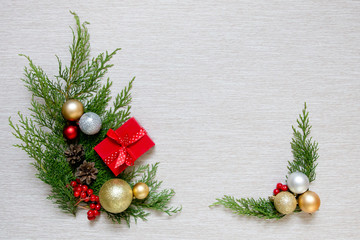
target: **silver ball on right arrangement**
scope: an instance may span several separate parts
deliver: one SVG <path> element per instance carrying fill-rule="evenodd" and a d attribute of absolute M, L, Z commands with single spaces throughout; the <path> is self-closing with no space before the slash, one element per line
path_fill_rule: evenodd
<path fill-rule="evenodd" d="M 290 191 L 296 194 L 301 194 L 307 191 L 309 187 L 309 180 L 308 178 L 304 173 L 300 172 L 292 172 L 288 177 L 287 181 L 287 185 Z"/>

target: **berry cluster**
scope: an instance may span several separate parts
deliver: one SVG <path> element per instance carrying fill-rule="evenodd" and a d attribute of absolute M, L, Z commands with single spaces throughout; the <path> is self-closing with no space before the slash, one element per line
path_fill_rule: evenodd
<path fill-rule="evenodd" d="M 277 188 L 273 190 L 273 192 L 274 196 L 275 196 L 282 191 L 288 191 L 288 186 L 284 184 L 284 185 L 281 183 L 277 183 L 276 187 Z"/>
<path fill-rule="evenodd" d="M 88 187 L 88 186 L 84 184 L 80 184 L 80 180 L 76 178 L 76 181 L 71 181 L 70 185 L 73 189 L 74 193 L 73 193 L 76 198 L 80 198 L 78 202 L 76 203 L 78 204 L 81 202 L 90 203 L 89 206 L 90 210 L 87 212 L 88 220 L 93 220 L 97 217 L 96 216 L 100 215 L 100 211 L 101 207 L 98 196 L 93 194 L 93 190 L 89 188 Z"/>

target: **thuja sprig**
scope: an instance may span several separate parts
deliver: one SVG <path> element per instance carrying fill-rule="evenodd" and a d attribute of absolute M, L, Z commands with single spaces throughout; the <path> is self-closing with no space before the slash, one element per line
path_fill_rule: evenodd
<path fill-rule="evenodd" d="M 311 127 L 309 123 L 309 113 L 307 110 L 306 102 L 304 108 L 297 121 L 298 129 L 292 126 L 293 132 L 293 136 L 291 144 L 292 151 L 294 159 L 288 162 L 288 167 L 289 173 L 298 172 L 304 173 L 308 177 L 310 182 L 314 181 L 316 176 L 315 171 L 317 164 L 316 162 L 319 156 L 318 153 L 318 143 L 310 137 Z"/>
<path fill-rule="evenodd" d="M 310 182 L 315 180 L 315 169 L 317 165 L 316 161 L 318 158 L 318 143 L 314 141 L 310 135 L 311 126 L 309 123 L 309 113 L 307 110 L 306 102 L 297 122 L 298 129 L 292 126 L 293 132 L 293 137 L 291 143 L 292 152 L 294 157 L 294 161 L 288 161 L 288 168 L 289 174 L 295 172 L 302 172 L 308 176 Z M 225 195 L 224 197 L 215 199 L 218 200 L 210 206 L 216 206 L 221 205 L 232 210 L 232 212 L 238 215 L 244 215 L 267 219 L 279 219 L 285 216 L 277 211 L 273 203 L 270 199 L 262 198 L 257 199 L 251 198 L 244 198 L 236 199 L 231 196 Z M 294 211 L 297 212 L 301 210 L 297 209 Z"/>
<path fill-rule="evenodd" d="M 87 22 L 81 23 L 79 17 L 73 12 L 76 24 L 76 29 L 72 30 L 73 36 L 72 43 L 69 48 L 71 58 L 69 66 L 64 65 L 58 56 L 56 56 L 59 66 L 57 75 L 52 79 L 48 77 L 41 67 L 35 65 L 29 56 L 22 55 L 29 61 L 29 67 L 26 66 L 23 81 L 28 89 L 32 94 L 31 106 L 29 109 L 31 113 L 29 117 L 19 113 L 19 122 L 16 124 L 9 120 L 14 136 L 22 142 L 15 145 L 25 151 L 34 160 L 33 164 L 37 171 L 37 177 L 51 187 L 49 198 L 64 211 L 75 215 L 77 211 L 77 200 L 74 196 L 71 188 L 67 187 L 70 182 L 75 179 L 73 172 L 64 155 L 64 151 L 67 147 L 67 143 L 64 138 L 62 132 L 66 122 L 61 113 L 62 106 L 67 99 L 78 99 L 83 103 L 85 112 L 94 112 L 102 118 L 102 130 L 97 134 L 92 136 L 80 133 L 78 143 L 83 145 L 85 152 L 85 159 L 89 162 L 95 162 L 95 166 L 98 170 L 97 180 L 90 186 L 97 195 L 103 183 L 115 176 L 96 153 L 93 148 L 106 137 L 106 133 L 109 128 L 117 128 L 130 118 L 131 91 L 134 77 L 129 83 L 116 97 L 111 107 L 107 108 L 111 99 L 111 83 L 109 77 L 103 85 L 102 81 L 107 72 L 113 65 L 109 63 L 112 58 L 120 49 L 100 54 L 96 57 L 90 59 L 90 38 L 87 27 Z M 160 190 L 161 181 L 155 179 L 158 164 L 135 167 L 118 176 L 133 185 L 138 178 L 150 187 L 149 196 L 143 201 L 135 200 L 129 209 L 119 214 L 106 213 L 112 220 L 119 223 L 123 220 L 129 225 L 131 220 L 145 219 L 149 214 L 148 209 L 156 210 L 171 215 L 182 209 L 169 207 L 169 202 L 176 193 L 171 189 Z"/>
<path fill-rule="evenodd" d="M 279 213 L 275 208 L 273 203 L 269 199 L 261 198 L 256 200 L 253 198 L 244 198 L 236 199 L 231 196 L 225 195 L 224 197 L 216 199 L 218 201 L 210 206 L 213 206 L 221 205 L 225 207 L 230 209 L 234 214 L 241 215 L 254 216 L 259 218 L 270 219 L 279 219 L 286 215 L 284 215 Z"/>

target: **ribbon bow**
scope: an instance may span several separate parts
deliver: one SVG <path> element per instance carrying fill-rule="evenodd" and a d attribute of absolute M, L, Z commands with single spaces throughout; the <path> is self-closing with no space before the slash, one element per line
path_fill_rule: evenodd
<path fill-rule="evenodd" d="M 109 129 L 107 133 L 108 137 L 119 145 L 119 147 L 117 151 L 105 159 L 105 162 L 110 163 L 114 161 L 116 161 L 115 168 L 117 168 L 125 163 L 129 166 L 132 166 L 134 163 L 133 157 L 129 154 L 128 147 L 132 144 L 138 141 L 144 136 L 146 135 L 146 133 L 145 129 L 141 128 L 140 129 L 137 133 L 136 133 L 130 137 L 127 133 L 126 135 L 122 137 L 117 134 L 113 129 Z"/>

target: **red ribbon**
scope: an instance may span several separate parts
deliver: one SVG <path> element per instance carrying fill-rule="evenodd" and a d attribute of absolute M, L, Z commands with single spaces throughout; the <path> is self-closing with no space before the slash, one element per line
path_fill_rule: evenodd
<path fill-rule="evenodd" d="M 144 136 L 146 135 L 146 133 L 145 129 L 141 128 L 140 129 L 137 133 L 136 133 L 130 137 L 127 133 L 122 137 L 117 134 L 113 129 L 109 129 L 107 133 L 107 136 L 112 140 L 118 144 L 119 146 L 118 150 L 115 151 L 115 157 L 114 154 L 107 157 L 105 162 L 111 162 L 116 161 L 115 168 L 117 168 L 125 163 L 126 165 L 131 166 L 134 164 L 134 160 L 132 156 L 129 154 L 128 147 L 132 144 L 138 141 Z"/>

